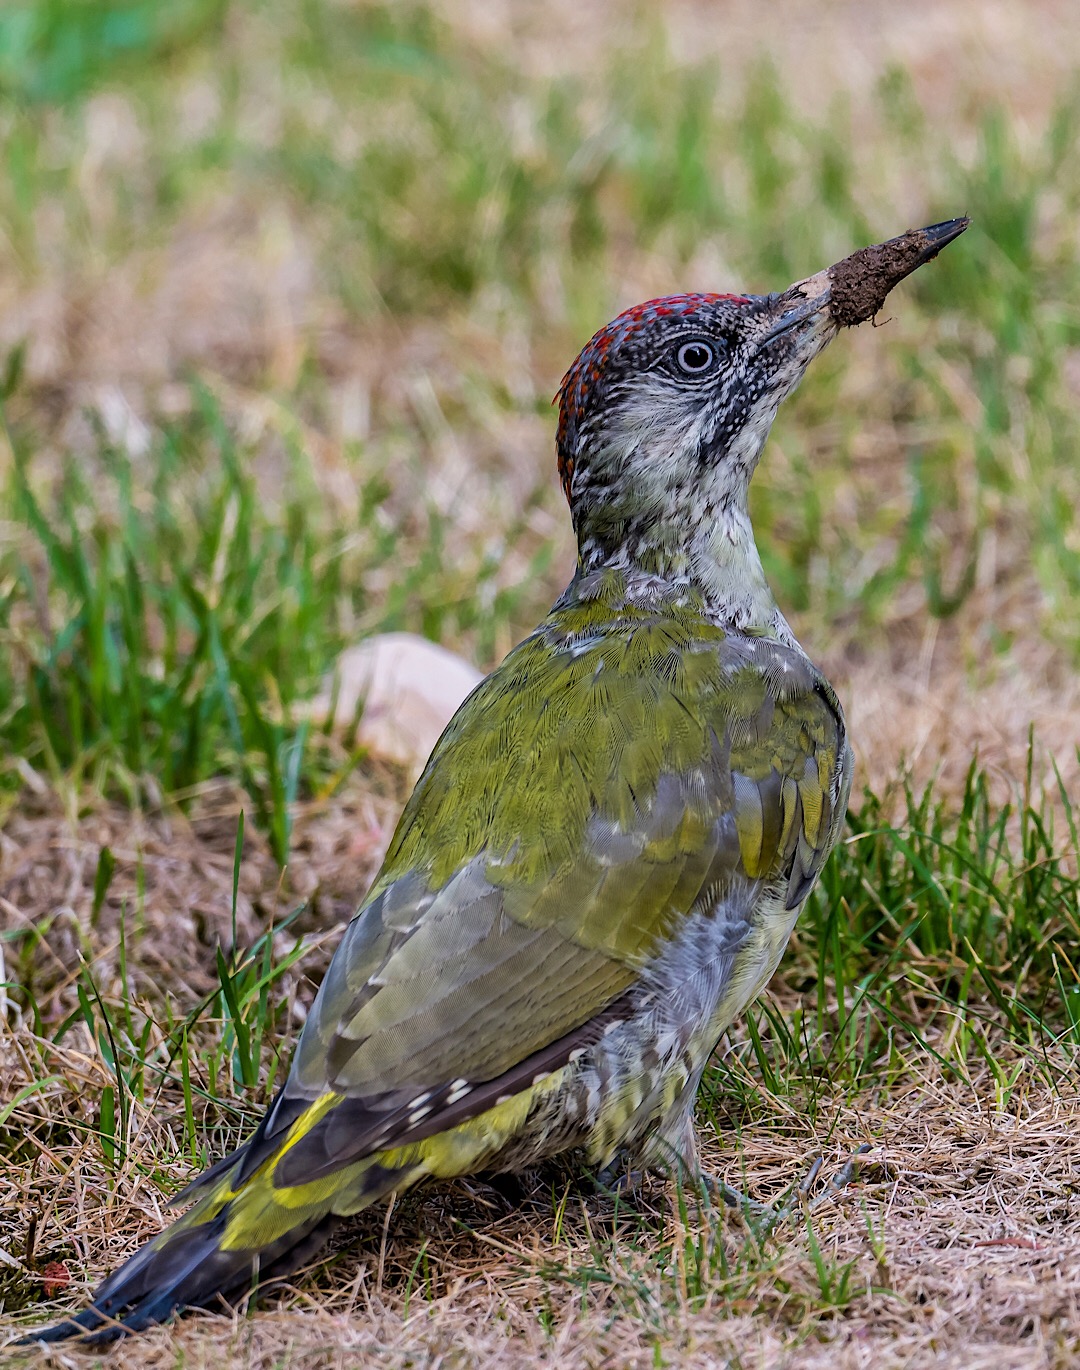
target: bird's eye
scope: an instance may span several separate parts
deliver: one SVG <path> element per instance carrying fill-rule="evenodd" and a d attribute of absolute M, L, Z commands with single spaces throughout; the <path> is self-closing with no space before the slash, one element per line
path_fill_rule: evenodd
<path fill-rule="evenodd" d="M 676 355 L 676 360 L 680 370 L 689 375 L 699 375 L 709 370 L 715 363 L 715 350 L 709 343 L 699 340 L 695 340 L 681 344 Z"/>

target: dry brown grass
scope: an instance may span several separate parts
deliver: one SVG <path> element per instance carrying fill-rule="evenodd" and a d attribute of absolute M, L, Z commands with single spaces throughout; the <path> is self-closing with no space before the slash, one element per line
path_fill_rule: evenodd
<path fill-rule="evenodd" d="M 1077 1151 L 1071 1104 L 1027 1083 L 1008 1114 L 986 1109 L 983 1079 L 962 1090 L 945 1086 L 929 1072 L 887 1111 L 843 1119 L 858 1137 L 872 1124 L 882 1137 L 856 1190 L 813 1219 L 821 1256 L 832 1265 L 851 1265 L 851 1301 L 832 1315 L 820 1313 L 821 1290 L 805 1232 L 786 1232 L 774 1243 L 760 1275 L 716 1280 L 702 1298 L 679 1297 L 681 1269 L 659 1281 L 649 1255 L 649 1243 L 722 1242 L 734 1257 L 749 1241 L 738 1218 L 680 1219 L 659 1189 L 640 1197 L 633 1217 L 616 1218 L 609 1203 L 571 1192 L 557 1229 L 548 1192 L 540 1187 L 510 1214 L 483 1186 L 462 1186 L 411 1201 L 394 1212 L 387 1232 L 376 1219 L 362 1225 L 358 1249 L 340 1255 L 331 1270 L 261 1304 L 256 1317 L 198 1315 L 125 1344 L 108 1358 L 111 1365 L 339 1366 L 373 1358 L 391 1365 L 722 1366 L 867 1366 L 1034 1367 L 1070 1365 L 1080 1346 L 1080 1235 L 1074 1186 Z M 109 1265 L 157 1227 L 159 1207 L 131 1177 L 121 1177 L 112 1193 L 82 1191 L 94 1271 L 105 1252 Z M 765 1195 L 806 1165 L 796 1137 L 779 1143 L 767 1122 L 745 1135 L 749 1182 Z M 424 1294 L 405 1292 L 423 1247 L 434 1275 Z M 585 1293 L 548 1275 L 551 1265 L 593 1272 Z M 66 1348 L 50 1358 L 67 1366 L 86 1364 L 86 1356 Z"/>
<path fill-rule="evenodd" d="M 957 1024 L 946 1018 L 921 1051 L 911 1047 L 889 1090 L 830 1100 L 815 1129 L 797 1101 L 762 1095 L 751 1109 L 719 1100 L 720 1135 L 705 1140 L 706 1165 L 759 1198 L 770 1200 L 805 1172 L 811 1155 L 824 1151 L 828 1176 L 862 1140 L 874 1146 L 855 1185 L 813 1214 L 814 1242 L 796 1220 L 758 1251 L 738 1217 L 679 1212 L 669 1187 L 652 1181 L 630 1207 L 617 1207 L 559 1171 L 532 1177 L 510 1199 L 479 1181 L 443 1187 L 360 1219 L 333 1265 L 261 1300 L 257 1314 L 198 1315 L 124 1343 L 107 1357 L 110 1365 L 338 1366 L 372 1356 L 393 1365 L 740 1366 L 1066 1366 L 1080 1350 L 1080 1146 L 1069 1060 L 1052 1055 L 1042 1064 L 1013 1050 L 999 1027 L 987 1034 L 997 1071 L 946 1069 Z M 198 1001 L 214 984 L 213 948 L 228 929 L 235 799 L 218 794 L 191 818 L 144 819 L 107 807 L 76 820 L 50 809 L 9 821 L 3 837 L 0 894 L 12 925 L 44 908 L 56 915 L 35 961 L 34 990 L 48 1028 L 73 1006 L 73 980 L 87 944 L 98 988 L 107 1002 L 122 999 L 116 936 L 122 909 L 136 902 L 141 851 L 145 934 L 132 956 L 131 999 L 148 1007 L 159 1002 L 163 982 L 180 1007 Z M 57 1048 L 10 1012 L 0 1028 L 0 1096 L 8 1098 L 45 1069 L 55 1080 L 15 1110 L 29 1143 L 0 1176 L 0 1248 L 39 1271 L 60 1259 L 73 1277 L 61 1300 L 31 1306 L 34 1322 L 70 1306 L 167 1220 L 163 1196 L 194 1174 L 176 1127 L 184 1109 L 175 1077 L 135 1110 L 128 1160 L 111 1173 L 95 1136 L 96 1102 L 111 1073 L 83 1026 L 77 1026 Z M 295 863 L 284 885 L 262 843 L 249 838 L 241 882 L 239 935 L 245 939 L 302 892 L 314 901 L 311 925 L 333 937 L 378 857 L 395 805 L 386 779 L 358 785 L 341 805 L 300 816 Z M 295 1023 L 327 956 L 326 939 L 316 933 L 311 954 L 278 990 Z M 204 1105 L 197 1119 L 223 1151 L 245 1128 L 235 1107 Z M 102 843 L 111 846 L 119 863 L 107 902 L 92 927 L 94 871 Z M 0 1284 L 17 1307 L 31 1292 L 26 1273 L 4 1270 Z M 65 1345 L 46 1358 L 69 1367 L 88 1363 L 88 1355 Z M 789 1011 L 797 997 L 781 977 L 774 990 Z M 735 1051 L 727 1057 L 735 1079 L 749 1068 Z M 830 1295 L 847 1266 L 847 1292 Z"/>

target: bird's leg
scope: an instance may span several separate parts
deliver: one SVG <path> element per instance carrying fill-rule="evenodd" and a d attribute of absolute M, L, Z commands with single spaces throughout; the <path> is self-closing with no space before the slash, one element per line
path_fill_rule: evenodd
<path fill-rule="evenodd" d="M 712 1194 L 729 1206 L 740 1209 L 758 1238 L 766 1238 L 779 1226 L 798 1211 L 814 1212 L 826 1201 L 833 1199 L 858 1177 L 859 1157 L 870 1150 L 870 1144 L 864 1143 L 855 1150 L 822 1192 L 811 1201 L 809 1197 L 823 1164 L 823 1156 L 816 1157 L 805 1177 L 796 1185 L 789 1189 L 778 1204 L 761 1204 L 729 1186 L 718 1177 L 702 1172 L 699 1181 Z"/>
<path fill-rule="evenodd" d="M 786 1206 L 779 1210 L 774 1206 L 754 1199 L 742 1191 L 732 1187 L 718 1176 L 702 1171 L 698 1178 L 698 1183 L 711 1199 L 717 1200 L 727 1207 L 738 1210 L 746 1220 L 749 1226 L 759 1235 L 767 1235 L 791 1209 Z M 822 1162 L 819 1156 L 802 1184 L 808 1187 L 813 1183 Z M 794 1190 L 790 1190 L 784 1196 L 785 1206 Z"/>
<path fill-rule="evenodd" d="M 675 1182 L 685 1191 L 696 1191 L 700 1198 L 703 1194 L 720 1199 L 730 1207 L 736 1207 L 754 1216 L 773 1215 L 773 1208 L 754 1200 L 682 1157 L 674 1156 L 652 1168 Z M 623 1198 L 638 1192 L 649 1172 L 649 1167 L 633 1166 L 629 1152 L 619 1152 L 610 1164 L 596 1173 L 593 1183 L 598 1194 L 610 1197 Z"/>
<path fill-rule="evenodd" d="M 700 1170 L 696 1137 L 693 1122 L 693 1107 L 698 1081 L 697 1077 L 689 1081 L 654 1132 L 636 1145 L 621 1149 L 609 1163 L 596 1176 L 596 1186 L 604 1192 L 625 1195 L 639 1189 L 647 1173 L 658 1171 L 673 1178 L 688 1177 L 695 1183 Z"/>
<path fill-rule="evenodd" d="M 597 1192 L 607 1197 L 626 1198 L 639 1190 L 651 1169 L 675 1181 L 684 1192 L 696 1193 L 699 1198 L 719 1199 L 729 1207 L 738 1208 L 749 1221 L 769 1217 L 775 1226 L 775 1211 L 773 1207 L 759 1202 L 732 1188 L 719 1178 L 701 1169 L 696 1162 L 696 1146 L 692 1160 L 675 1153 L 651 1167 L 632 1164 L 630 1153 L 621 1152 L 606 1166 L 595 1175 L 593 1183 Z"/>
<path fill-rule="evenodd" d="M 594 1178 L 598 1191 L 621 1198 L 636 1192 L 649 1170 L 660 1169 L 686 1189 L 738 1210 L 759 1240 L 763 1240 L 797 1212 L 811 1212 L 840 1193 L 858 1176 L 858 1158 L 871 1148 L 867 1142 L 858 1147 L 819 1195 L 809 1198 L 825 1161 L 821 1155 L 815 1158 L 806 1175 L 772 1204 L 761 1203 L 701 1168 L 693 1115 L 694 1090 L 688 1088 L 642 1148 L 621 1151 Z"/>
<path fill-rule="evenodd" d="M 725 1182 L 702 1169 L 693 1117 L 693 1107 L 697 1084 L 696 1078 L 688 1086 L 656 1131 L 647 1139 L 641 1152 L 633 1158 L 642 1169 L 629 1171 L 629 1175 L 640 1177 L 643 1170 L 653 1169 L 663 1172 L 686 1192 L 697 1194 L 700 1199 L 720 1200 L 728 1206 L 738 1208 L 750 1222 L 773 1216 L 773 1209 L 728 1186 Z M 628 1163 L 624 1157 L 621 1164 L 626 1167 Z"/>
<path fill-rule="evenodd" d="M 739 1190 L 733 1188 L 717 1176 L 703 1172 L 700 1181 L 711 1196 L 720 1200 L 727 1206 L 739 1210 L 756 1236 L 760 1239 L 768 1236 L 800 1207 L 811 1191 L 823 1164 L 823 1157 L 817 1156 L 804 1178 L 785 1192 L 779 1203 L 767 1204 L 753 1199 Z"/>
<path fill-rule="evenodd" d="M 647 1173 L 643 1168 L 631 1166 L 629 1152 L 618 1152 L 610 1163 L 597 1172 L 594 1178 L 594 1184 L 598 1193 L 617 1198 L 624 1198 L 639 1190 Z"/>
<path fill-rule="evenodd" d="M 834 1198 L 858 1178 L 860 1163 L 859 1158 L 872 1149 L 871 1143 L 863 1143 L 852 1152 L 842 1168 L 831 1179 L 825 1190 L 811 1203 L 810 1208 L 812 1212 L 828 1199 Z"/>

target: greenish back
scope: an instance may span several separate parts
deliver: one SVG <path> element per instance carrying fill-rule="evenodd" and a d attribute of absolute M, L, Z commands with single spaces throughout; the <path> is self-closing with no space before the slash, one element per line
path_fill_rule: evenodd
<path fill-rule="evenodd" d="M 439 1101 L 411 1124 L 434 1132 L 458 1082 L 496 1081 L 554 1043 L 568 1043 L 633 986 L 652 957 L 690 916 L 710 915 L 729 894 L 779 882 L 792 909 L 803 900 L 835 837 L 846 752 L 841 714 L 831 690 L 801 653 L 767 638 L 724 633 L 686 590 L 631 591 L 616 572 L 573 585 L 549 616 L 466 700 L 435 748 L 398 825 L 381 872 L 334 958 L 304 1030 L 290 1078 L 259 1136 L 273 1138 L 312 1100 L 333 1090 L 356 1104 L 321 1133 L 322 1165 L 343 1164 L 394 1133 L 389 1123 L 419 1095 Z"/>

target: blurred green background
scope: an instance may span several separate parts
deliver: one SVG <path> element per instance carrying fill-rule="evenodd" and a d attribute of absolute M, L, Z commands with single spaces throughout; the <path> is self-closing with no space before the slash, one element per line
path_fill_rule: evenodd
<path fill-rule="evenodd" d="M 28 766 L 136 793 L 148 775 L 168 793 L 229 769 L 260 795 L 286 843 L 282 805 L 320 782 L 318 752 L 290 720 L 342 644 L 376 628 L 411 627 L 491 665 L 531 626 L 569 575 L 573 548 L 553 473 L 551 396 L 576 349 L 608 316 L 636 299 L 686 288 L 774 289 L 898 230 L 966 211 L 975 221 L 966 239 L 891 301 L 889 326 L 844 338 L 782 414 L 753 496 L 763 555 L 779 598 L 819 657 L 842 678 L 868 661 L 908 676 L 932 622 L 942 690 L 1006 674 L 1021 696 L 1071 677 L 1080 638 L 1080 415 L 1080 89 L 1057 40 L 1025 22 L 1004 33 L 946 6 L 927 30 L 875 6 L 781 5 L 767 21 L 748 6 L 644 6 L 506 6 L 200 0 L 33 0 L 0 11 L 0 367 L 4 414 L 0 574 L 0 788 L 10 804 Z M 883 766 L 914 740 L 887 736 Z"/>

